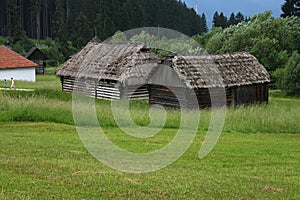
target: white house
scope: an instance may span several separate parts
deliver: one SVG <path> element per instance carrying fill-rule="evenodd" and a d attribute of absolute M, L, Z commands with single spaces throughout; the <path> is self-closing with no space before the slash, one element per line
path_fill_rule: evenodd
<path fill-rule="evenodd" d="M 12 78 L 16 79 L 14 80 L 19 80 L 35 82 L 36 78 L 36 74 L 35 73 L 37 65 L 37 64 L 29 60 L 10 49 L 3 45 L 1 45 L 0 48 L 0 80 L 4 80 L 5 79 L 9 81 Z"/>

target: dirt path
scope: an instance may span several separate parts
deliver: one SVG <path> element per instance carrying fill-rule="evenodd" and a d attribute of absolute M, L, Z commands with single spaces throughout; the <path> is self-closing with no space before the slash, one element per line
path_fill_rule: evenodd
<path fill-rule="evenodd" d="M 11 89 L 9 88 L 0 88 L 0 90 L 13 91 L 34 91 L 34 89 L 27 89 L 15 88 Z"/>

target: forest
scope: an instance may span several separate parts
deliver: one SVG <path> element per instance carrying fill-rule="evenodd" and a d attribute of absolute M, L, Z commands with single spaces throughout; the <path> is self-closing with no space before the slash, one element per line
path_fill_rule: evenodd
<path fill-rule="evenodd" d="M 81 46 L 96 33 L 103 40 L 112 35 L 119 30 L 123 31 L 139 27 L 155 27 L 159 26 L 176 30 L 190 36 L 207 31 L 205 15 L 198 16 L 194 9 L 187 8 L 186 4 L 176 0 L 149 0 L 145 1 L 139 0 L 87 0 L 83 1 L 79 0 L 7 0 L 1 1 L 0 10 L 0 35 L 16 37 L 24 31 L 28 37 L 37 39 L 54 38 L 58 38 L 63 41 L 70 40 L 75 42 L 76 46 Z M 75 39 L 80 37 L 80 41 Z"/>

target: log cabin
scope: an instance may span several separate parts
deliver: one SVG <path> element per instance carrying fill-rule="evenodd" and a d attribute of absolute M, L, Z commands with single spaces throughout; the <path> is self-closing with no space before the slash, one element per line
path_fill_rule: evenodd
<path fill-rule="evenodd" d="M 168 66 L 172 71 L 162 67 L 158 67 L 153 70 L 149 77 L 149 102 L 151 106 L 160 105 L 169 108 L 204 108 L 211 107 L 213 99 L 213 105 L 222 106 L 230 106 L 268 103 L 268 85 L 270 82 L 270 77 L 267 71 L 252 54 L 245 52 L 237 52 L 231 53 L 215 55 L 185 56 L 173 54 L 167 57 L 163 60 L 163 65 Z"/>
<path fill-rule="evenodd" d="M 73 56 L 60 67 L 55 72 L 57 76 L 60 76 L 62 85 L 62 92 L 72 92 L 75 90 L 80 92 L 88 96 L 103 99 L 115 100 L 124 98 L 135 99 L 148 99 L 149 97 L 148 89 L 146 83 L 148 75 L 160 60 L 152 51 L 143 44 L 116 44 L 100 43 L 99 39 L 95 37 L 80 51 Z"/>

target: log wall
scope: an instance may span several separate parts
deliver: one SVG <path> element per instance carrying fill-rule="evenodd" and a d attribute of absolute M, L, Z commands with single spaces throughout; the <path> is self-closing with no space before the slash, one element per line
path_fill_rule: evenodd
<path fill-rule="evenodd" d="M 268 84 L 256 84 L 258 85 L 253 85 L 237 87 L 230 88 L 231 92 L 230 91 L 231 105 L 246 105 L 255 104 L 268 103 Z"/>
<path fill-rule="evenodd" d="M 159 105 L 168 108 L 175 108 L 186 107 L 188 106 L 186 96 L 186 89 L 184 88 L 172 88 L 170 89 L 163 86 L 157 85 L 153 85 L 149 86 L 149 104 L 152 106 Z M 181 102 L 184 104 L 180 106 L 179 102 Z M 176 91 L 176 96 L 174 92 L 171 91 Z"/>
<path fill-rule="evenodd" d="M 115 87 L 116 82 L 106 81 L 99 81 L 97 85 L 96 94 L 96 98 L 101 99 L 116 100 L 121 98 L 121 93 L 118 87 Z"/>
<path fill-rule="evenodd" d="M 148 99 L 149 97 L 149 95 L 148 86 L 144 85 L 145 86 L 137 87 L 124 87 L 121 89 L 122 97 L 120 98 L 131 99 Z"/>
<path fill-rule="evenodd" d="M 149 88 L 149 104 L 152 106 L 156 105 L 160 105 L 169 108 L 186 108 L 190 109 L 199 108 L 208 108 L 212 106 L 212 98 L 213 100 L 214 106 L 229 106 L 244 105 L 266 103 L 268 102 L 268 84 L 263 84 L 259 85 L 244 86 L 231 88 L 225 88 L 226 97 L 224 97 L 224 88 L 200 89 L 195 89 L 194 92 L 196 95 L 193 95 L 193 90 L 186 88 L 172 88 L 177 92 L 177 97 L 175 95 L 169 88 L 162 86 L 151 85 Z M 177 98 L 178 97 L 182 103 L 181 107 Z"/>
<path fill-rule="evenodd" d="M 72 93 L 75 89 L 75 91 L 94 98 L 112 100 L 117 100 L 122 98 L 133 99 L 148 99 L 149 97 L 148 86 L 144 86 L 136 88 L 137 87 L 121 87 L 117 86 L 117 82 L 116 81 L 108 80 L 102 80 L 98 81 L 94 79 L 82 79 L 76 80 L 75 78 L 71 77 L 61 77 L 62 87 L 62 91 L 65 92 Z M 77 81 L 76 83 L 75 85 L 75 81 Z"/>
<path fill-rule="evenodd" d="M 63 92 L 67 92 L 71 93 L 74 91 L 75 91 L 90 97 L 95 97 L 95 81 L 91 79 L 81 79 L 75 80 L 75 78 L 69 77 L 63 77 L 61 78 L 62 84 L 62 88 Z M 76 81 L 76 85 L 75 83 Z"/>

